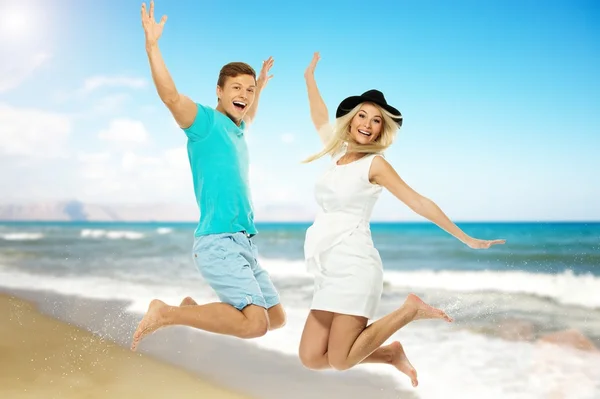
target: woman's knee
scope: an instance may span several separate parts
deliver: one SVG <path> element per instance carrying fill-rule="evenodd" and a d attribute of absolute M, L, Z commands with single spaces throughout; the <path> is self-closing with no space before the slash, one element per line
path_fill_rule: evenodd
<path fill-rule="evenodd" d="M 322 366 L 328 362 L 325 358 L 326 355 L 316 353 L 311 351 L 305 350 L 301 348 L 299 352 L 299 358 L 303 366 L 309 369 L 314 370 L 319 370 L 325 368 Z"/>
<path fill-rule="evenodd" d="M 344 371 L 349 369 L 353 366 L 348 360 L 348 356 L 340 353 L 333 352 L 329 352 L 328 356 L 328 360 L 330 367 L 338 371 Z"/>

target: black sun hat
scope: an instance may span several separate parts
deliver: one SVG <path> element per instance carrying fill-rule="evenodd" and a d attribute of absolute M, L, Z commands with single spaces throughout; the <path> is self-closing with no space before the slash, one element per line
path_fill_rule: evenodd
<path fill-rule="evenodd" d="M 403 118 L 401 112 L 392 106 L 388 104 L 382 92 L 374 89 L 365 92 L 359 96 L 351 96 L 344 99 L 339 105 L 336 112 L 336 118 L 346 115 L 350 111 L 359 104 L 365 102 L 370 102 L 378 105 L 392 114 L 394 121 L 398 124 L 398 128 L 402 126 Z"/>

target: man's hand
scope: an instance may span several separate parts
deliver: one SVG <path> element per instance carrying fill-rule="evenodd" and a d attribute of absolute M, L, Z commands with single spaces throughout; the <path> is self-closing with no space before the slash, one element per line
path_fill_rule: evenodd
<path fill-rule="evenodd" d="M 144 29 L 146 40 L 146 45 L 149 46 L 155 45 L 160 37 L 167 19 L 167 15 L 163 15 L 159 23 L 156 23 L 154 16 L 154 1 L 152 0 L 150 2 L 150 10 L 148 14 L 145 3 L 142 4 L 141 13 L 143 29 Z"/>
<path fill-rule="evenodd" d="M 268 82 L 273 76 L 274 75 L 268 75 L 269 71 L 273 65 L 274 63 L 273 57 L 271 56 L 265 61 L 263 61 L 263 65 L 258 78 L 257 81 L 257 85 L 259 90 L 261 90 L 266 86 Z"/>

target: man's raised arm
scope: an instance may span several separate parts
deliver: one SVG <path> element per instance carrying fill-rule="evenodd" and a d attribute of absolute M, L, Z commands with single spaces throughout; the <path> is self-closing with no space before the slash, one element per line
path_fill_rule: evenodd
<path fill-rule="evenodd" d="M 188 97 L 179 93 L 178 92 L 174 82 L 169 73 L 159 49 L 158 42 L 163 30 L 167 17 L 163 16 L 158 24 L 154 18 L 154 2 L 151 0 L 149 13 L 147 12 L 145 3 L 142 4 L 142 24 L 144 29 L 146 40 L 146 49 L 150 65 L 152 77 L 159 96 L 160 98 L 170 111 L 180 127 L 185 129 L 192 125 L 197 113 L 197 105 Z"/>
<path fill-rule="evenodd" d="M 263 64 L 257 80 L 257 87 L 254 102 L 248 110 L 243 120 L 248 124 L 252 123 L 255 119 L 258 108 L 259 99 L 263 89 L 265 88 L 268 82 L 274 75 L 268 75 L 269 71 L 273 65 L 274 62 L 273 57 L 269 57 L 267 60 L 263 61 Z"/>

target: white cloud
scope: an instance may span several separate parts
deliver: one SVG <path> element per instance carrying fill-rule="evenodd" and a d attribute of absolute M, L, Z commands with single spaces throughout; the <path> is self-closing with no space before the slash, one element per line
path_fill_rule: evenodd
<path fill-rule="evenodd" d="M 287 183 L 288 181 L 281 179 L 257 165 L 255 164 L 251 164 L 249 170 L 249 178 L 253 199 L 257 206 L 263 206 L 269 204 L 273 204 L 285 202 L 298 198 L 297 189 Z"/>
<path fill-rule="evenodd" d="M 161 165 L 162 159 L 157 157 L 147 156 L 142 156 L 138 155 L 131 151 L 128 151 L 123 154 L 121 165 L 125 172 L 132 172 L 138 170 L 148 169 L 149 167 Z"/>
<path fill-rule="evenodd" d="M 126 144 L 130 143 L 139 144 L 148 142 L 149 138 L 149 135 L 145 127 L 141 121 L 139 121 L 123 118 L 119 118 L 111 121 L 107 129 L 102 130 L 98 133 L 98 137 L 103 140 L 114 142 L 120 144 Z"/>
<path fill-rule="evenodd" d="M 126 102 L 130 99 L 130 95 L 125 93 L 119 93 L 107 96 L 106 96 L 98 100 L 94 105 L 92 110 L 94 114 L 109 113 L 117 111 L 124 106 Z"/>
<path fill-rule="evenodd" d="M 86 79 L 81 90 L 82 94 L 87 94 L 98 89 L 105 87 L 109 87 L 116 88 L 114 87 L 137 89 L 144 88 L 148 85 L 146 79 L 133 77 L 121 76 L 93 76 Z"/>
<path fill-rule="evenodd" d="M 112 155 L 108 152 L 97 152 L 95 153 L 80 153 L 77 155 L 77 159 L 81 162 L 86 163 L 95 163 L 108 161 Z"/>
<path fill-rule="evenodd" d="M 130 203 L 141 202 L 155 202 L 160 201 L 181 202 L 181 199 L 193 200 L 193 189 L 191 175 L 187 161 L 187 155 L 185 147 L 180 147 L 166 150 L 156 155 L 131 151 L 127 151 L 120 155 L 104 153 L 95 153 L 81 154 L 78 158 L 81 163 L 77 177 L 81 180 L 80 191 L 77 197 L 87 201 L 102 202 L 126 202 Z"/>
<path fill-rule="evenodd" d="M 65 145 L 72 128 L 72 123 L 69 116 L 31 108 L 19 108 L 4 104 L 0 104 L 0 152 L 11 155 L 28 156 L 34 156 L 38 158 L 48 158 L 66 155 Z"/>
<path fill-rule="evenodd" d="M 182 147 L 173 149 L 166 150 L 164 156 L 165 162 L 170 166 L 181 170 L 189 167 L 188 153 L 187 152 L 186 147 Z"/>
<path fill-rule="evenodd" d="M 21 84 L 38 69 L 51 58 L 50 54 L 43 52 L 38 52 L 38 53 L 24 57 L 11 57 L 10 55 L 2 54 L 2 62 L 0 62 L 0 93 L 6 92 L 17 87 Z"/>
<path fill-rule="evenodd" d="M 84 80 L 83 85 L 79 88 L 75 90 L 59 90 L 54 93 L 53 100 L 59 103 L 65 103 L 68 101 L 80 101 L 88 97 L 93 93 L 103 88 L 122 89 L 140 89 L 145 88 L 148 84 L 145 79 L 136 77 L 98 75 L 90 77 Z M 95 110 L 101 112 L 111 111 L 123 104 L 128 98 L 127 94 L 121 93 L 105 97 L 96 104 Z"/>
<path fill-rule="evenodd" d="M 100 152 L 96 153 L 82 153 L 78 154 L 77 158 L 80 162 L 82 166 L 79 170 L 83 178 L 92 180 L 103 179 L 107 177 L 107 165 L 109 165 L 112 160 L 112 155 L 107 152 Z"/>
<path fill-rule="evenodd" d="M 296 137 L 292 134 L 290 133 L 286 133 L 281 136 L 281 138 L 282 142 L 288 144 L 294 142 L 295 138 Z"/>

